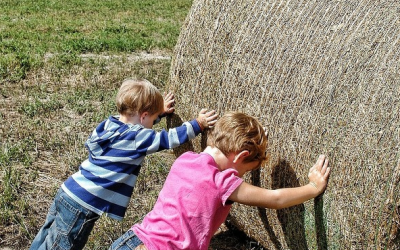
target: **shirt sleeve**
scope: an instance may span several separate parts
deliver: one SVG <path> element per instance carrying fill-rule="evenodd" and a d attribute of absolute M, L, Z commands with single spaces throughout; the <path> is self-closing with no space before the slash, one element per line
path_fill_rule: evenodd
<path fill-rule="evenodd" d="M 136 137 L 136 143 L 138 150 L 146 151 L 142 153 L 149 154 L 154 153 L 166 149 L 171 149 L 177 147 L 186 142 L 190 140 L 195 138 L 201 131 L 200 127 L 195 119 L 184 123 L 180 126 L 175 128 L 169 129 L 169 131 L 164 130 L 157 132 L 151 129 L 143 129 L 139 131 Z"/>
<path fill-rule="evenodd" d="M 244 180 L 237 176 L 237 171 L 233 169 L 228 169 L 219 173 L 216 179 L 216 185 L 219 187 L 221 200 L 223 205 L 228 205 L 227 202 L 230 196 L 238 187 L 243 181 Z"/>

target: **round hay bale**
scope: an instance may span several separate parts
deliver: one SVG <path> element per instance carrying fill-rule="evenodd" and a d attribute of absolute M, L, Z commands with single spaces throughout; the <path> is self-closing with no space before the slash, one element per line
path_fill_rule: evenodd
<path fill-rule="evenodd" d="M 295 207 L 279 210 L 255 208 L 235 204 L 229 220 L 268 249 L 400 249 L 399 215 L 400 211 L 399 192 L 400 169 L 399 153 L 400 119 L 400 1 L 353 0 L 345 1 L 311 0 L 307 1 L 269 0 L 237 1 L 216 0 L 202 1 L 195 0 L 180 35 L 171 67 L 169 87 L 175 92 L 178 105 L 177 113 L 170 122 L 175 123 L 195 117 L 200 109 L 204 107 L 217 110 L 220 114 L 232 110 L 241 111 L 257 117 L 268 129 L 270 159 L 260 171 L 246 176 L 247 181 L 266 188 L 292 187 L 306 184 L 308 170 L 315 162 L 319 154 L 327 154 L 330 159 L 332 173 L 328 188 L 323 196 Z M 204 138 L 191 144 L 186 144 L 177 154 L 185 150 L 202 151 Z"/>

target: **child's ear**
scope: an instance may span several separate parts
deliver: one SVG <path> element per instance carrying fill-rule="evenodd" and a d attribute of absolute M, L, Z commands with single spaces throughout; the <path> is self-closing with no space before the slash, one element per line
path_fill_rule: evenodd
<path fill-rule="evenodd" d="M 243 161 L 246 157 L 250 154 L 248 150 L 244 150 L 240 152 L 241 153 L 236 154 L 233 162 L 236 163 Z"/>
<path fill-rule="evenodd" d="M 144 112 L 140 115 L 140 120 L 142 124 L 144 120 L 144 119 L 149 113 L 148 112 Z"/>

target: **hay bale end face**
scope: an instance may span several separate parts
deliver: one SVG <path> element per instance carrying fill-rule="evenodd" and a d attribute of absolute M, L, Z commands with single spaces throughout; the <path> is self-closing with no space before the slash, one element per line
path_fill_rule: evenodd
<path fill-rule="evenodd" d="M 299 206 L 277 211 L 243 206 L 235 204 L 231 214 L 231 221 L 268 249 L 398 249 L 400 245 L 399 218 L 400 209 L 399 194 L 400 167 L 399 154 L 400 119 L 400 1 L 326 1 L 276 1 L 256 0 L 252 1 L 220 0 L 199 1 L 195 0 L 177 44 L 171 68 L 169 88 L 175 92 L 178 105 L 176 119 L 186 120 L 196 117 L 200 109 L 204 107 L 217 110 L 220 114 L 232 110 L 242 111 L 258 118 L 268 129 L 270 159 L 260 171 L 246 176 L 247 181 L 266 188 L 292 187 L 306 184 L 308 170 L 315 162 L 319 154 L 328 154 L 331 163 L 332 174 L 327 191 L 323 196 Z M 182 150 L 202 150 L 203 144 L 200 140 Z"/>

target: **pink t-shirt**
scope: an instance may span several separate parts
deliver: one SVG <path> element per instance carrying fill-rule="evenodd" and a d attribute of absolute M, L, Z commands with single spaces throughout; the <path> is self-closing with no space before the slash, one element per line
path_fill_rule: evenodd
<path fill-rule="evenodd" d="M 152 211 L 146 215 L 141 224 L 136 224 L 131 228 L 149 250 L 187 249 L 200 250 L 207 250 L 212 237 L 219 227 L 225 220 L 230 210 L 231 206 L 227 200 L 234 190 L 241 184 L 243 180 L 237 176 L 237 170 L 231 169 L 220 172 L 214 160 L 209 154 L 203 153 L 198 154 L 191 152 L 187 152 L 179 157 L 173 165 Z"/>

